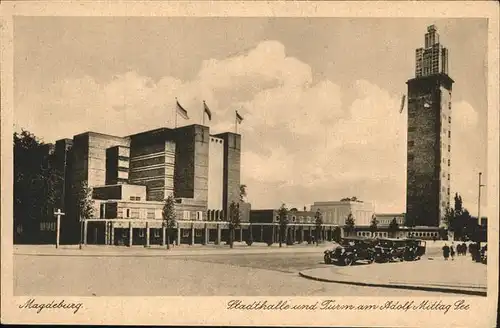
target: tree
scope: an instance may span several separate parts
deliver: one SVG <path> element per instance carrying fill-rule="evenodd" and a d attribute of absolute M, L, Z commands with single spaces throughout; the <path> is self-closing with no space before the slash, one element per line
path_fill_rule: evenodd
<path fill-rule="evenodd" d="M 83 234 L 83 225 L 85 220 L 93 219 L 94 215 L 94 201 L 92 197 L 92 188 L 89 187 L 87 181 L 82 181 L 79 186 L 77 193 L 77 205 L 80 224 L 80 249 L 82 245 L 84 237 Z"/>
<path fill-rule="evenodd" d="M 455 210 L 451 208 L 446 208 L 444 217 L 443 218 L 443 223 L 449 228 L 447 229 L 453 230 L 453 226 L 455 225 L 454 218 L 455 220 Z"/>
<path fill-rule="evenodd" d="M 241 184 L 240 187 L 239 195 L 240 199 L 240 202 L 244 202 L 247 196 L 247 185 L 243 184 Z"/>
<path fill-rule="evenodd" d="M 14 223 L 14 230 L 19 225 L 23 225 L 23 230 L 28 235 L 35 235 L 37 230 L 39 221 L 44 218 L 53 217 L 54 206 L 61 197 L 60 188 L 57 188 L 62 180 L 62 175 L 56 168 L 54 164 L 54 155 L 50 150 L 50 145 L 45 144 L 41 141 L 33 134 L 23 129 L 20 133 L 13 133 L 14 176 L 13 215 Z"/>
<path fill-rule="evenodd" d="M 377 231 L 378 227 L 378 221 L 374 213 L 372 216 L 372 217 L 370 225 L 370 230 L 372 233 L 373 234 Z"/>
<path fill-rule="evenodd" d="M 282 241 L 284 235 L 286 240 L 287 229 L 288 223 L 288 210 L 285 204 L 283 203 L 279 209 L 278 211 L 279 223 L 279 247 L 282 247 Z"/>
<path fill-rule="evenodd" d="M 321 230 L 323 226 L 323 221 L 321 212 L 318 209 L 315 214 L 316 236 L 317 234 L 316 241 L 316 245 L 319 245 L 319 241 L 321 237 Z"/>
<path fill-rule="evenodd" d="M 240 212 L 239 204 L 238 204 L 233 201 L 232 201 L 229 208 L 229 214 L 228 218 L 229 228 L 229 238 L 230 248 L 233 248 L 234 238 L 234 232 L 236 228 L 240 227 L 241 223 Z"/>
<path fill-rule="evenodd" d="M 394 239 L 395 235 L 399 229 L 399 225 L 396 218 L 393 218 L 393 219 L 390 223 L 388 227 L 389 232 Z"/>
<path fill-rule="evenodd" d="M 457 193 L 456 192 L 454 199 L 454 211 L 457 216 L 460 216 L 463 212 L 463 202 L 461 196 Z"/>
<path fill-rule="evenodd" d="M 344 228 L 348 236 L 354 231 L 355 225 L 355 220 L 352 214 L 353 213 L 349 213 L 349 214 L 345 221 L 345 228 Z"/>
<path fill-rule="evenodd" d="M 170 249 L 170 234 L 173 228 L 175 228 L 177 222 L 176 221 L 175 203 L 173 195 L 169 195 L 164 201 L 162 212 L 162 217 L 163 221 L 162 224 L 163 230 L 162 228 L 164 234 L 166 228 L 167 249 Z M 163 242 L 165 242 L 165 233 L 163 236 Z"/>

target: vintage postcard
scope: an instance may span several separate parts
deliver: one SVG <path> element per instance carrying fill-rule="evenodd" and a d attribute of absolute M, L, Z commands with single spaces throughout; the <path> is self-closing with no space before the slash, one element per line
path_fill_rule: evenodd
<path fill-rule="evenodd" d="M 28 323 L 281 326 L 495 327 L 498 299 L 498 117 L 499 43 L 498 6 L 493 2 L 133 2 L 28 2 L 2 2 L 1 141 L 2 323 Z"/>

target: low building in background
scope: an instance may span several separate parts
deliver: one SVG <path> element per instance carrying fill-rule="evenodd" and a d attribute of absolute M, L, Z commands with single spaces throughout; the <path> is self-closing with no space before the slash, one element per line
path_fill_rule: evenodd
<path fill-rule="evenodd" d="M 290 244 L 307 242 L 311 243 L 318 239 L 324 241 L 331 241 L 341 237 L 342 230 L 340 226 L 332 223 L 324 222 L 320 227 L 316 223 L 316 211 L 301 211 L 289 210 L 287 216 L 287 228 L 286 237 L 283 235 L 282 242 Z M 280 219 L 278 209 L 257 209 L 250 211 L 250 221 L 252 228 L 253 241 L 257 242 L 276 243 L 280 241 Z"/>
<path fill-rule="evenodd" d="M 339 201 L 327 201 L 315 202 L 311 207 L 311 211 L 315 212 L 319 210 L 322 214 L 324 223 L 336 225 L 344 225 L 349 214 L 352 214 L 356 226 L 366 226 L 370 225 L 372 217 L 375 212 L 373 203 L 357 200 L 341 200 Z"/>

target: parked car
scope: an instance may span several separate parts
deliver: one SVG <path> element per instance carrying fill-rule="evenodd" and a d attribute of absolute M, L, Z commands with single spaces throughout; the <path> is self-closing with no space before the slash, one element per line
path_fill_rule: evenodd
<path fill-rule="evenodd" d="M 374 247 L 374 241 L 373 239 L 358 237 L 352 237 L 350 238 L 343 238 L 338 246 L 333 249 L 324 251 L 324 260 L 326 264 L 336 263 L 348 266 L 358 261 L 366 261 L 371 264 L 374 260 L 374 256 L 375 252 Z"/>
<path fill-rule="evenodd" d="M 378 239 L 378 243 L 375 247 L 375 262 L 382 263 L 396 261 L 404 261 L 404 257 L 406 248 L 406 244 L 404 240 L 400 239 L 382 238 Z"/>
<path fill-rule="evenodd" d="M 411 239 L 406 239 L 404 240 L 406 245 L 404 255 L 404 260 L 407 261 L 413 261 L 418 260 L 425 254 L 426 250 L 426 242 L 422 240 L 410 238 Z"/>

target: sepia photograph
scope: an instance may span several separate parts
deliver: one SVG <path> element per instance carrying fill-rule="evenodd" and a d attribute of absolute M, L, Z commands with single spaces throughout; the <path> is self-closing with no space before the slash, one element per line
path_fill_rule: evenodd
<path fill-rule="evenodd" d="M 12 288 L 17 311 L 32 315 L 86 312 L 85 300 L 104 302 L 109 297 L 176 297 L 188 303 L 191 296 L 210 304 L 210 297 L 223 298 L 220 311 L 266 312 L 293 310 L 314 316 L 314 312 L 368 310 L 361 305 L 350 305 L 341 298 L 380 298 L 370 309 L 442 315 L 472 315 L 471 306 L 497 297 L 490 274 L 498 275 L 498 204 L 498 180 L 498 154 L 491 155 L 492 117 L 498 121 L 498 105 L 490 105 L 489 55 L 499 47 L 491 42 L 491 21 L 486 17 L 361 17 L 174 15 L 87 15 L 15 15 L 11 17 L 11 113 L 2 130 L 2 155 L 3 161 L 10 160 L 9 183 L 2 168 L 2 241 L 10 234 Z M 494 245 L 488 263 L 488 242 Z"/>

